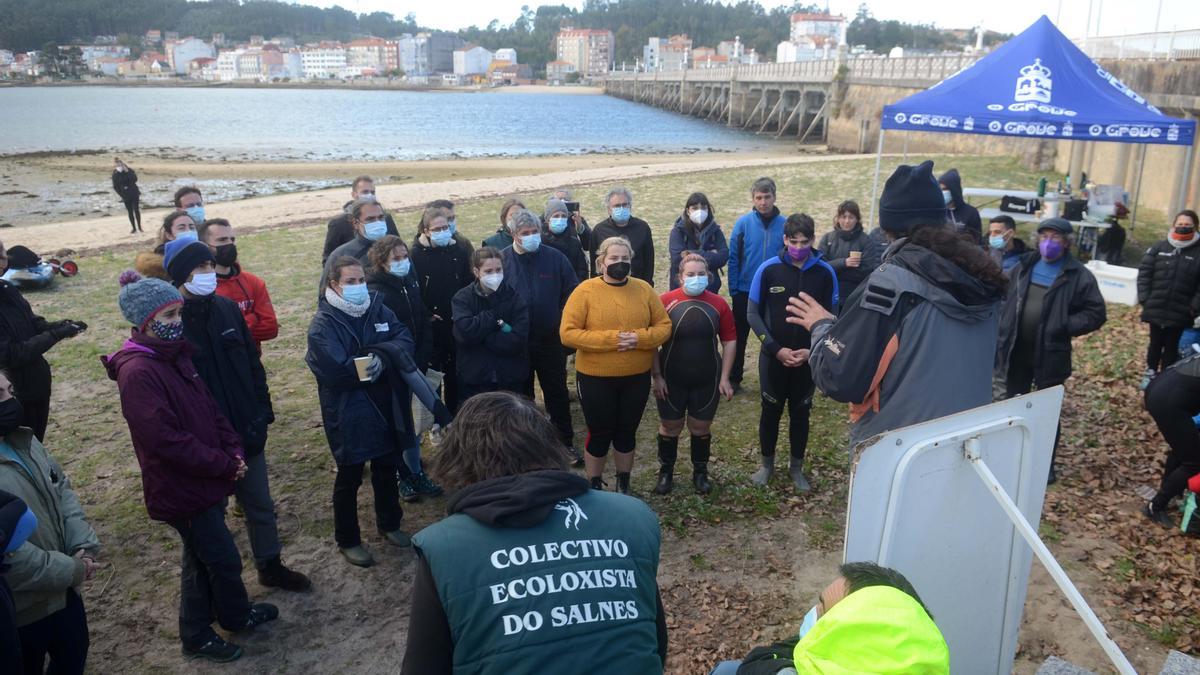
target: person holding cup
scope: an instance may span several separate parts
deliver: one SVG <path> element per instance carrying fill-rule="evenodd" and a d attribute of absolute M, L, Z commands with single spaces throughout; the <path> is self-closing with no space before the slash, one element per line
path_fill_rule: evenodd
<path fill-rule="evenodd" d="M 833 229 L 822 237 L 816 247 L 836 273 L 843 307 L 850 305 L 850 297 L 856 289 L 880 263 L 879 251 L 862 227 L 860 208 L 856 202 L 847 200 L 841 203 L 838 207 Z"/>

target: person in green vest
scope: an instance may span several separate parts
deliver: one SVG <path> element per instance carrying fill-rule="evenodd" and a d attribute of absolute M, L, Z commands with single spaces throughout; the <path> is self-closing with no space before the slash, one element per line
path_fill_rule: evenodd
<path fill-rule="evenodd" d="M 709 675 L 848 675 L 866 673 L 878 675 L 950 675 L 949 652 L 943 636 L 914 588 L 900 572 L 869 561 L 841 564 L 838 577 L 821 592 L 817 603 L 806 615 L 796 636 L 773 645 L 755 648 L 741 661 L 726 661 L 719 664 Z"/>
<path fill-rule="evenodd" d="M 662 674 L 667 654 L 666 622 L 656 578 L 659 561 L 660 531 L 657 517 L 641 500 L 617 493 L 589 489 L 589 481 L 567 470 L 569 461 L 550 419 L 528 399 L 506 392 L 490 392 L 467 399 L 446 432 L 431 471 L 453 494 L 447 508 L 449 516 L 419 532 L 413 539 L 418 558 L 402 674 L 457 673 L 518 675 L 550 672 L 625 675 Z"/>

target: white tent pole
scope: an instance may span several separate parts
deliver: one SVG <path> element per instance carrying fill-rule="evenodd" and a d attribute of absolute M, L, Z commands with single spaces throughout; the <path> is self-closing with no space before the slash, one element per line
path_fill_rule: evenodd
<path fill-rule="evenodd" d="M 964 444 L 965 456 L 1005 513 L 1063 593 L 1083 620 L 1086 626 L 1103 649 L 1121 675 L 1136 675 L 1136 672 L 1116 643 L 1109 637 L 1108 632 L 1035 531 L 981 457 L 979 437 L 967 439 Z"/>
<path fill-rule="evenodd" d="M 878 187 L 881 164 L 882 151 L 884 146 L 884 130 L 881 125 L 879 136 L 871 202 L 870 216 L 868 222 L 868 232 L 872 230 L 875 224 L 876 206 L 876 202 L 878 194 Z"/>

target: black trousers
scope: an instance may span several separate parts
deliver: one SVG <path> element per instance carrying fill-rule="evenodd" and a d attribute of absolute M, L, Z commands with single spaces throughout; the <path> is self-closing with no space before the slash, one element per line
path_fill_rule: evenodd
<path fill-rule="evenodd" d="M 780 424 L 785 405 L 789 415 L 789 433 L 790 457 L 802 461 L 805 454 L 810 426 L 810 414 L 815 387 L 808 363 L 790 369 L 768 354 L 761 353 L 759 363 L 761 398 L 761 408 L 759 426 L 760 449 L 764 456 L 773 456 L 776 452 Z"/>
<path fill-rule="evenodd" d="M 1166 370 L 1152 381 L 1145 394 L 1146 408 L 1153 418 L 1170 450 L 1165 463 L 1159 491 L 1153 499 L 1155 510 L 1165 509 L 1171 499 L 1182 494 L 1190 477 L 1200 472 L 1200 434 L 1192 419 L 1200 410 L 1200 378 L 1184 375 L 1176 370 Z"/>
<path fill-rule="evenodd" d="M 530 372 L 522 387 L 521 393 L 532 400 L 534 396 L 534 379 L 536 375 L 543 396 L 545 408 L 558 433 L 560 439 L 566 447 L 571 447 L 573 443 L 574 433 L 567 388 L 566 351 L 559 341 L 530 343 L 529 350 Z"/>
<path fill-rule="evenodd" d="M 607 456 L 610 445 L 616 451 L 622 453 L 632 452 L 636 447 L 636 433 L 645 410 L 650 388 L 650 372 L 627 376 L 599 377 L 576 372 L 577 393 L 588 428 L 587 453 L 596 457 Z"/>
<path fill-rule="evenodd" d="M 737 293 L 732 295 L 732 307 L 735 323 L 737 339 L 736 351 L 730 377 L 731 384 L 736 385 L 741 383 L 744 375 L 745 357 L 748 337 L 750 332 L 750 325 L 747 317 L 748 303 L 748 293 Z"/>
<path fill-rule="evenodd" d="M 351 548 L 361 544 L 361 535 L 358 520 L 358 504 L 357 495 L 363 479 L 363 473 L 367 463 L 347 465 L 339 464 L 334 486 L 333 501 L 335 540 L 339 548 Z M 390 460 L 372 460 L 370 470 L 377 527 L 380 531 L 389 532 L 399 529 L 403 514 L 399 499 L 399 489 L 397 479 L 398 463 Z"/>
<path fill-rule="evenodd" d="M 474 383 L 460 380 L 457 393 L 460 404 L 465 402 L 472 397 L 478 394 L 501 391 L 524 395 L 524 382 Z"/>
<path fill-rule="evenodd" d="M 1185 327 L 1164 327 L 1150 323 L 1149 328 L 1149 343 L 1147 349 L 1147 368 L 1156 371 L 1164 371 L 1178 360 L 1179 352 L 1178 345 Z"/>
<path fill-rule="evenodd" d="M 133 199 L 128 201 L 124 201 L 124 203 L 131 226 L 131 230 L 141 230 L 140 199 Z"/>
<path fill-rule="evenodd" d="M 453 335 L 453 322 L 447 319 L 442 321 L 433 321 L 433 347 L 430 362 L 430 367 L 444 373 L 442 398 L 448 409 L 452 412 L 456 412 L 460 401 L 459 386 L 456 367 L 456 341 Z"/>
<path fill-rule="evenodd" d="M 34 435 L 40 442 L 44 440 L 49 417 L 50 399 L 31 400 L 19 398 L 24 413 L 22 425 L 31 429 Z"/>
<path fill-rule="evenodd" d="M 1035 389 L 1034 364 L 1034 355 L 1032 349 L 1022 349 L 1020 345 L 1016 345 L 1012 351 L 1005 386 L 1007 398 L 1028 394 Z M 1061 435 L 1061 419 L 1056 429 L 1056 434 L 1052 451 L 1051 471 L 1054 471 L 1057 451 Z M 1049 388 L 1063 383 L 1049 383 L 1035 386 L 1039 389 Z"/>
<path fill-rule="evenodd" d="M 52 615 L 18 629 L 20 637 L 24 671 L 28 675 L 40 675 L 45 672 L 53 675 L 82 674 L 84 670 L 89 647 L 89 639 L 87 619 L 81 596 L 73 589 L 67 589 L 66 594 L 66 606 Z M 46 660 L 47 656 L 50 662 L 47 667 Z"/>
<path fill-rule="evenodd" d="M 189 648 L 199 648 L 216 635 L 211 626 L 214 616 L 222 627 L 231 631 L 244 627 L 249 617 L 250 603 L 241 575 L 242 567 L 241 557 L 233 538 L 225 523 L 225 503 L 222 502 L 190 518 L 170 523 L 179 533 L 183 544 L 179 625 L 181 642 Z"/>

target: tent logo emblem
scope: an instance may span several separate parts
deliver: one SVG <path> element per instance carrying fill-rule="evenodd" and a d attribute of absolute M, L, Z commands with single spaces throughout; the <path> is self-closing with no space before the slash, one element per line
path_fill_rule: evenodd
<path fill-rule="evenodd" d="M 995 133 L 1000 131 L 1003 125 L 998 121 L 994 120 L 989 123 L 988 127 L 991 132 Z"/>
<path fill-rule="evenodd" d="M 894 119 L 897 124 L 903 124 L 907 121 L 907 116 L 904 112 L 900 112 L 895 114 Z"/>
<path fill-rule="evenodd" d="M 972 131 L 974 128 L 974 117 L 969 116 L 965 119 L 963 127 L 964 131 Z"/>
<path fill-rule="evenodd" d="M 1016 82 L 1014 101 L 1019 102 L 1031 102 L 1050 103 L 1052 86 L 1051 70 L 1040 63 L 1040 58 L 1036 58 L 1034 63 L 1020 69 L 1020 75 Z"/>
<path fill-rule="evenodd" d="M 1089 134 L 1094 137 L 1099 136 L 1103 133 L 1103 126 L 1096 124 L 1094 124 L 1089 127 Z"/>
<path fill-rule="evenodd" d="M 1179 128 L 1177 124 L 1172 124 L 1168 127 L 1167 140 L 1173 142 L 1178 141 L 1179 135 Z"/>

